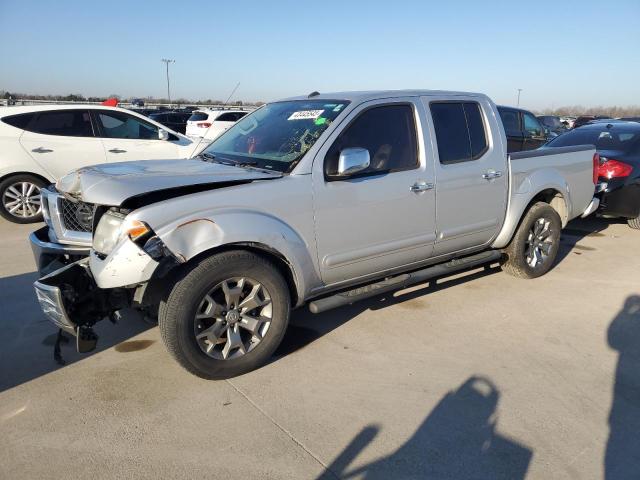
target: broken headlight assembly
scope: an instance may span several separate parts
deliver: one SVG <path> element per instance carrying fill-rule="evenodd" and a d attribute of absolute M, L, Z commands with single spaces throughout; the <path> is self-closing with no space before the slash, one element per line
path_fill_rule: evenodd
<path fill-rule="evenodd" d="M 133 219 L 127 219 L 126 215 L 116 210 L 109 210 L 103 214 L 99 221 L 94 233 L 92 246 L 95 252 L 102 255 L 109 255 L 120 241 L 127 236 L 133 241 L 139 244 L 153 234 L 151 228 L 142 221 Z"/>

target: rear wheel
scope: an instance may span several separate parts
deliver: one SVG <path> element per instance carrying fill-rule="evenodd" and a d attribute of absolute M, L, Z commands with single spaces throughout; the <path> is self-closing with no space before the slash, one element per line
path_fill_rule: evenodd
<path fill-rule="evenodd" d="M 266 363 L 282 340 L 288 323 L 290 304 L 289 291 L 285 281 L 275 265 L 260 256 L 244 251 L 233 251 L 213 255 L 193 266 L 174 286 L 167 299 L 160 304 L 159 315 L 159 326 L 164 343 L 171 354 L 185 369 L 197 376 L 208 379 L 220 379 L 232 377 L 255 369 Z"/>
<path fill-rule="evenodd" d="M 15 175 L 7 178 L 0 182 L 0 215 L 11 222 L 24 224 L 29 223 L 39 222 L 43 220 L 40 196 L 40 189 L 46 185 L 44 181 L 37 177 L 25 174 L 26 175 Z"/>
<path fill-rule="evenodd" d="M 639 216 L 633 219 L 628 219 L 627 221 L 629 226 L 634 229 L 639 229 L 640 231 L 640 214 Z"/>
<path fill-rule="evenodd" d="M 548 272 L 552 267 L 558 252 L 562 222 L 557 212 L 549 204 L 542 202 L 538 202 L 533 205 L 525 215 L 517 229 L 509 246 L 505 249 L 506 259 L 502 267 L 507 273 L 520 278 L 536 278 Z"/>

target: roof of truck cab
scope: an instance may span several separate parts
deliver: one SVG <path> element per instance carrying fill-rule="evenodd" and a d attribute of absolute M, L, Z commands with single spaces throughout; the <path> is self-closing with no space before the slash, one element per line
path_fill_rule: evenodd
<path fill-rule="evenodd" d="M 283 99 L 281 101 L 304 100 L 344 100 L 352 102 L 361 102 L 379 99 L 422 96 L 474 96 L 486 98 L 486 95 L 478 93 L 454 91 L 432 90 L 377 90 L 373 91 L 358 91 L 336 92 L 321 93 L 317 95 L 310 96 L 308 95 L 291 97 Z"/>

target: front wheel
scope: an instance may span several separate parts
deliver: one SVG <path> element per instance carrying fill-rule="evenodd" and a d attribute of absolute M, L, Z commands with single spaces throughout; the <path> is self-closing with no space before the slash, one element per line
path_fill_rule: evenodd
<path fill-rule="evenodd" d="M 548 203 L 538 202 L 533 205 L 524 216 L 513 237 L 511 242 L 505 250 L 506 259 L 502 268 L 508 273 L 516 277 L 529 279 L 538 277 L 548 272 L 553 265 L 559 249 L 562 222 L 558 214 Z"/>
<path fill-rule="evenodd" d="M 247 251 L 232 251 L 213 255 L 194 265 L 174 286 L 167 299 L 159 305 L 159 325 L 163 341 L 170 354 L 187 370 L 197 376 L 207 379 L 222 379 L 232 377 L 255 369 L 265 364 L 281 342 L 288 323 L 290 304 L 289 290 L 285 281 L 275 265 L 262 257 Z"/>
<path fill-rule="evenodd" d="M 627 220 L 629 227 L 640 230 L 640 214 L 639 216 L 633 219 L 629 219 Z"/>

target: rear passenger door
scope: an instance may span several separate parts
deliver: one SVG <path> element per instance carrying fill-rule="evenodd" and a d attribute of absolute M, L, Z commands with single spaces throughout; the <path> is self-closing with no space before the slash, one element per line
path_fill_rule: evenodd
<path fill-rule="evenodd" d="M 378 101 L 359 106 L 345 118 L 343 129 L 333 133 L 324 144 L 315 158 L 312 175 L 318 259 L 323 280 L 328 284 L 359 278 L 428 259 L 432 253 L 435 236 L 435 197 L 433 188 L 434 178 L 433 165 L 427 161 L 422 139 L 423 112 L 410 99 L 397 102 Z M 335 177 L 340 151 L 354 146 L 368 150 L 371 164 L 366 170 L 344 177 Z"/>
<path fill-rule="evenodd" d="M 57 179 L 78 168 L 105 162 L 105 154 L 100 139 L 94 135 L 94 127 L 87 109 L 62 109 L 38 112 L 25 127 L 25 131 L 20 138 L 20 142 L 23 147 L 39 165 Z"/>
<path fill-rule="evenodd" d="M 492 135 L 492 130 L 500 128 L 496 120 L 489 116 L 492 111 L 492 105 L 484 99 L 433 101 L 423 98 L 425 105 L 431 114 L 433 133 L 437 146 L 436 179 L 436 218 L 437 234 L 434 255 L 442 255 L 485 245 L 497 235 L 505 216 L 507 193 L 507 161 L 499 134 Z"/>

